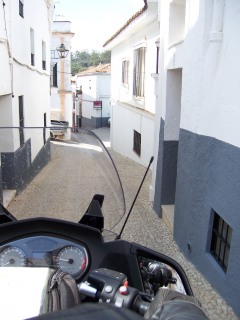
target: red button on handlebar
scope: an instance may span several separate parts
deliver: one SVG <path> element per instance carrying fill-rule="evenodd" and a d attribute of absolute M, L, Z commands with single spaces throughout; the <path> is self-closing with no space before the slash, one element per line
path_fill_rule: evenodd
<path fill-rule="evenodd" d="M 119 289 L 119 293 L 122 295 L 127 295 L 128 293 L 128 281 L 125 281 L 123 285 L 123 287 L 122 285 Z"/>

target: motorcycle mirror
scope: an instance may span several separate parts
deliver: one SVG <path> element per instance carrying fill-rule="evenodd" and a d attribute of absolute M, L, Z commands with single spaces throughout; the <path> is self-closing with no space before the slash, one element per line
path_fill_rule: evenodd
<path fill-rule="evenodd" d="M 6 223 L 18 220 L 17 219 L 0 203 L 0 224 Z"/>

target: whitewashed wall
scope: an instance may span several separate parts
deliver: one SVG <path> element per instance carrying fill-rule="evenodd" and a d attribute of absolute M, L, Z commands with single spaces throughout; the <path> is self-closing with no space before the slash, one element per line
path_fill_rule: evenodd
<path fill-rule="evenodd" d="M 110 104 L 111 82 L 111 73 L 92 73 L 94 74 L 84 75 L 79 74 L 77 77 L 77 91 L 82 85 L 82 92 L 83 90 L 82 99 L 82 116 L 91 119 L 91 117 L 101 117 L 100 110 L 95 110 L 93 107 L 93 101 L 102 101 L 102 117 L 110 117 Z"/>
<path fill-rule="evenodd" d="M 155 82 L 157 78 L 154 75 L 156 71 L 156 59 L 157 55 L 156 42 L 159 36 L 159 25 L 157 11 L 157 1 L 152 1 L 149 5 L 148 10 L 135 20 L 126 30 L 110 43 L 109 47 L 112 53 L 111 70 L 112 70 L 111 95 L 112 100 L 111 113 L 111 147 L 118 152 L 126 156 L 143 165 L 147 166 L 153 153 L 154 133 L 154 119 L 156 107 Z M 139 99 L 134 99 L 133 94 L 133 53 L 134 49 L 141 45 L 146 46 L 146 66 L 145 85 L 145 97 L 139 101 Z M 133 150 L 133 134 L 134 130 L 138 131 L 141 135 L 141 156 L 139 157 Z M 128 85 L 122 85 L 122 61 L 126 59 L 129 60 L 129 81 Z"/>
<path fill-rule="evenodd" d="M 197 23 L 190 29 L 185 42 L 185 51 L 193 47 L 196 54 L 196 62 L 199 67 L 197 71 L 202 75 L 197 84 L 197 90 L 193 87 L 194 81 L 191 74 L 191 66 L 185 62 L 185 81 L 189 84 L 185 88 L 182 101 L 184 114 L 183 112 L 181 123 L 182 127 L 197 133 L 210 136 L 234 145 L 240 147 L 239 131 L 240 113 L 239 103 L 240 99 L 239 83 L 240 79 L 239 64 L 240 44 L 235 37 L 236 30 L 240 30 L 240 21 L 238 13 L 240 9 L 240 1 L 235 1 L 225 2 L 224 17 L 223 12 L 224 1 L 214 1 L 211 6 L 205 1 L 205 5 L 210 7 L 205 11 L 211 13 L 210 8 L 215 11 L 211 26 L 211 31 L 197 46 L 196 34 L 200 35 L 204 33 L 204 22 L 206 17 L 201 14 Z M 194 107 L 201 100 L 201 106 L 200 110 Z M 200 12 L 203 12 L 204 4 L 200 1 Z M 194 10 L 193 3 L 190 9 Z M 224 24 L 224 33 L 221 32 Z"/>
<path fill-rule="evenodd" d="M 50 80 L 50 50 L 51 20 L 53 9 L 52 2 L 41 0 L 37 1 L 25 0 L 23 8 L 24 17 L 19 16 L 19 2 L 11 0 L 5 3 L 5 11 L 7 32 L 8 38 L 6 36 L 5 26 L 2 19 L 3 15 L 2 8 L 0 10 L 0 38 L 4 38 L 0 42 L 1 66 L 3 63 L 3 69 L 6 73 L 4 75 L 5 80 L 2 82 L 2 69 L 0 73 L 0 126 L 19 126 L 19 96 L 23 96 L 24 114 L 24 126 L 44 126 L 44 113 L 46 113 L 48 124 L 50 124 L 50 88 L 49 84 Z M 34 29 L 34 45 L 35 65 L 31 65 L 31 55 L 30 28 Z M 5 147 L 10 151 L 15 151 L 19 146 L 19 139 L 14 139 Z M 42 42 L 44 41 L 46 45 L 46 71 L 42 67 Z M 33 159 L 42 145 L 42 138 L 41 141 L 35 143 L 33 147 L 32 153 Z M 9 74 L 9 60 L 6 54 L 6 40 L 8 40 L 10 61 L 12 64 L 12 72 Z M 1 94 L 10 94 L 4 98 Z"/>
<path fill-rule="evenodd" d="M 237 66 L 239 65 L 238 58 L 240 51 L 240 44 L 234 40 L 234 31 L 240 29 L 240 21 L 236 13 L 240 8 L 240 4 L 237 0 L 229 4 L 224 1 L 203 1 L 197 0 L 188 2 L 185 21 L 185 35 L 184 42 L 169 46 L 168 36 L 169 30 L 168 14 L 170 9 L 168 1 L 161 1 L 161 18 L 160 41 L 161 45 L 160 56 L 160 80 L 159 87 L 160 107 L 156 113 L 157 118 L 156 125 L 159 126 L 161 116 L 165 121 L 166 87 L 166 75 L 167 69 L 184 68 L 183 79 L 183 85 L 181 106 L 182 110 L 180 127 L 195 133 L 211 136 L 239 147 L 240 145 L 240 140 L 236 133 L 239 127 L 240 111 L 238 102 L 240 99 L 240 92 L 238 88 L 240 77 Z M 223 18 L 224 20 L 224 34 L 222 34 Z M 222 10 L 225 2 L 224 16 Z M 210 29 L 210 32 L 205 32 L 206 28 Z M 214 10 L 214 17 L 211 16 Z"/>
<path fill-rule="evenodd" d="M 9 58 L 7 37 L 5 29 L 4 13 L 4 9 L 1 5 L 0 12 L 0 63 L 0 71 L 1 69 L 0 76 L 0 96 L 2 95 L 9 94 L 11 91 L 11 66 Z M 6 11 L 5 12 L 6 20 L 6 25 L 7 23 L 8 15 Z"/>
<path fill-rule="evenodd" d="M 141 112 L 136 112 L 136 110 L 132 108 L 127 108 L 124 104 L 112 102 L 111 113 L 111 148 L 117 152 L 141 164 L 146 166 L 149 162 L 150 159 L 153 154 L 153 147 L 154 125 L 154 115 L 148 114 L 147 116 L 143 116 Z M 141 158 L 133 151 L 133 129 L 141 133 L 141 146 L 142 144 L 141 153 Z"/>
<path fill-rule="evenodd" d="M 236 1 L 226 4 L 225 0 L 215 1 L 175 1 L 178 5 L 173 5 L 176 14 L 178 6 L 186 2 L 185 10 L 184 26 L 181 19 L 181 30 L 185 29 L 184 41 L 179 41 L 183 34 L 183 30 L 180 36 L 175 39 L 170 37 L 169 30 L 176 28 L 176 23 L 170 28 L 171 21 L 170 16 L 172 11 L 170 3 L 174 4 L 174 1 L 159 1 L 159 8 L 161 25 L 160 32 L 160 65 L 159 100 L 159 107 L 156 111 L 154 154 L 157 158 L 158 150 L 158 139 L 160 124 L 160 119 L 166 120 L 166 88 L 167 70 L 179 68 L 183 70 L 180 127 L 195 133 L 213 137 L 236 146 L 240 147 L 240 140 L 237 134 L 240 120 L 240 110 L 238 106 L 240 92 L 238 88 L 240 73 L 235 71 L 238 64 L 238 54 L 240 50 L 240 46 L 234 39 L 234 31 L 240 28 L 240 22 L 236 13 L 239 9 L 240 3 Z M 155 183 L 155 164 L 153 164 L 153 186 Z M 224 20 L 224 34 L 222 34 L 223 22 Z M 171 132 L 167 132 L 170 141 Z M 176 115 L 172 113 L 172 120 Z"/>

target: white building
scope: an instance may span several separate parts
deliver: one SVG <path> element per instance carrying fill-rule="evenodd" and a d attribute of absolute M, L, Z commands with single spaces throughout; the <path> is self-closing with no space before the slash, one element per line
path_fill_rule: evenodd
<path fill-rule="evenodd" d="M 240 267 L 239 259 L 240 243 L 240 128 L 240 92 L 239 88 L 240 68 L 239 60 L 240 50 L 239 34 L 240 26 L 240 2 L 236 0 L 232 1 L 220 0 L 159 0 L 157 8 L 155 1 L 146 1 L 143 9 L 128 21 L 124 27 L 105 43 L 105 48 L 112 50 L 112 116 L 111 141 L 113 149 L 145 165 L 150 157 L 152 148 L 155 159 L 152 172 L 151 198 L 155 210 L 161 218 L 170 212 L 169 222 L 174 238 L 182 251 L 197 267 L 240 316 L 240 280 L 236 276 Z M 144 81 L 144 98 L 133 84 L 142 84 L 140 76 L 134 79 L 134 68 L 140 69 L 139 64 L 134 64 L 134 54 L 140 53 L 146 51 L 146 64 Z M 141 156 L 137 156 L 132 147 L 134 131 L 141 137 Z M 154 52 L 155 41 L 159 46 L 158 63 L 155 71 L 156 60 Z"/>
<path fill-rule="evenodd" d="M 154 208 L 161 218 L 170 209 L 174 217 L 173 232 L 174 238 L 183 252 L 197 267 L 240 316 L 240 281 L 237 276 L 240 265 L 239 253 L 240 247 L 240 133 L 239 125 L 240 121 L 240 66 L 239 62 L 240 50 L 239 34 L 240 26 L 240 2 L 236 0 L 232 1 L 218 0 L 159 0 L 160 33 L 159 80 L 159 105 L 156 111 L 156 130 L 152 188 L 154 192 Z"/>
<path fill-rule="evenodd" d="M 77 74 L 76 77 L 76 86 L 78 98 L 78 106 L 76 109 L 76 115 L 79 120 L 79 126 L 85 128 L 95 128 L 104 127 L 108 125 L 108 120 L 110 117 L 110 106 L 111 84 L 111 64 L 101 64 L 96 67 L 91 67 L 85 71 Z"/>
<path fill-rule="evenodd" d="M 0 110 L 0 127 L 42 127 L 50 125 L 50 96 L 49 92 L 50 72 L 50 47 L 53 7 L 52 1 L 41 0 L 37 1 L 25 0 L 10 0 L 3 3 L 0 8 Z M 34 161 L 40 165 L 40 156 L 36 161 L 36 156 L 39 154 L 40 150 L 47 149 L 48 132 L 41 130 L 40 139 L 26 130 L 9 130 L 7 135 L 1 131 L 0 140 L 0 150 L 1 154 L 0 169 L 0 199 L 2 199 L 2 188 L 17 188 L 26 181 L 28 175 L 27 170 L 31 162 L 34 169 Z M 25 161 L 26 164 L 21 163 L 21 177 L 14 176 L 15 169 L 14 166 L 20 165 L 20 161 Z M 11 164 L 9 168 L 7 164 Z"/>
<path fill-rule="evenodd" d="M 157 102 L 155 87 L 157 80 L 156 74 L 158 67 L 158 39 L 159 35 L 158 6 L 157 0 L 152 0 L 145 3 L 144 7 L 131 18 L 127 22 L 124 26 L 111 37 L 104 45 L 105 49 L 111 50 L 111 66 L 112 70 L 111 93 L 111 145 L 112 149 L 146 166 L 153 154 L 154 128 L 154 121 Z"/>
<path fill-rule="evenodd" d="M 70 126 L 72 126 L 73 102 L 72 98 L 71 81 L 71 38 L 75 35 L 71 31 L 71 22 L 63 20 L 59 18 L 53 22 L 52 38 L 51 45 L 51 119 L 56 120 L 61 120 L 68 121 Z M 63 44 L 68 53 L 66 58 L 60 58 L 57 49 Z"/>
<path fill-rule="evenodd" d="M 1 55 L 0 92 L 0 125 L 19 126 L 20 121 L 19 116 L 19 109 L 24 109 L 24 126 L 36 125 L 34 126 L 44 126 L 44 114 L 49 112 L 49 80 L 50 66 L 48 62 L 50 58 L 50 51 L 49 44 L 51 32 L 51 21 L 52 9 L 51 5 L 52 1 L 47 1 L 41 0 L 35 3 L 31 1 L 27 0 L 25 1 L 10 1 L 1 6 L 0 15 L 0 51 Z M 35 83 L 29 88 L 25 83 Z"/>

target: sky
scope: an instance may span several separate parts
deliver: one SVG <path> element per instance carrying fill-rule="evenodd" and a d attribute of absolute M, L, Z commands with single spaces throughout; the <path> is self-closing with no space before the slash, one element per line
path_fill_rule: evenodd
<path fill-rule="evenodd" d="M 101 51 L 105 50 L 102 46 L 128 19 L 144 6 L 144 0 L 55 0 L 55 14 L 71 22 L 71 31 L 75 34 L 72 40 L 72 52 L 84 50 L 94 50 Z"/>

